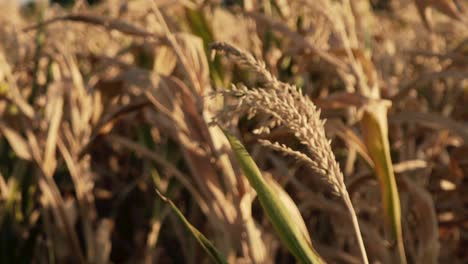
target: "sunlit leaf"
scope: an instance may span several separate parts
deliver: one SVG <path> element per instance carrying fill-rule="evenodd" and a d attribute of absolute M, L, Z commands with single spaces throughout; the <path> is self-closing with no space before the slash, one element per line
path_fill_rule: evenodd
<path fill-rule="evenodd" d="M 375 172 L 381 187 L 382 199 L 387 227 L 387 231 L 394 245 L 394 256 L 396 263 L 406 263 L 406 259 L 403 241 L 401 222 L 401 212 L 399 195 L 392 164 L 388 139 L 387 115 L 387 110 L 385 104 L 376 104 L 371 106 L 365 111 L 361 122 L 364 141 L 367 147 L 368 152 L 374 163 Z"/>
<path fill-rule="evenodd" d="M 272 187 L 264 178 L 254 161 L 242 144 L 236 137 L 225 131 L 226 136 L 230 143 L 239 164 L 252 187 L 256 190 L 258 198 L 262 206 L 282 241 L 292 254 L 302 263 L 325 263 L 314 249 L 306 236 L 304 235 L 303 230 L 297 223 L 297 221 L 287 208 L 287 204 L 278 196 L 276 188 Z"/>

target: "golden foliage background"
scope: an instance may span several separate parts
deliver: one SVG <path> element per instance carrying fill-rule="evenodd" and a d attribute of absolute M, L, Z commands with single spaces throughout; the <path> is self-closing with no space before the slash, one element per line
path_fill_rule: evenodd
<path fill-rule="evenodd" d="M 319 254 L 327 263 L 363 263 L 350 213 L 330 183 L 337 179 L 352 200 L 370 263 L 395 263 L 394 253 L 411 263 L 468 263 L 468 6 L 464 0 L 305 0 L 217 1 L 217 0 L 107 0 L 93 4 L 80 0 L 65 6 L 41 0 L 21 7 L 14 1 L 0 1 L 0 263 L 198 263 L 210 260 L 207 254 L 188 233 L 174 211 L 156 194 L 155 187 L 175 204 L 191 224 L 208 238 L 230 263 L 291 263 L 294 256 L 281 243 L 240 167 L 221 128 L 211 124 L 216 119 L 241 139 L 264 176 L 289 208 Z M 260 99 L 273 101 L 271 109 L 281 111 L 274 100 L 287 100 L 306 118 L 309 110 L 293 99 L 296 89 L 322 111 L 316 114 L 326 120 L 324 131 L 340 168 L 334 168 L 332 157 L 320 160 L 320 152 L 328 142 L 309 149 L 286 123 L 281 124 L 270 117 L 276 112 L 259 113 L 270 108 L 261 106 Z M 245 53 L 226 56 L 211 54 L 212 43 L 229 43 Z M 244 94 L 267 93 L 256 102 L 248 98 L 244 109 L 234 108 L 240 89 Z M 342 171 L 341 177 L 326 180 L 327 166 L 335 171 Z M 304 152 L 325 171 L 304 164 Z M 314 126 L 308 128 L 313 136 L 324 132 Z M 215 117 L 224 111 L 222 123 Z M 385 201 L 397 201 L 397 209 Z M 392 192 L 397 198 L 384 198 Z"/>

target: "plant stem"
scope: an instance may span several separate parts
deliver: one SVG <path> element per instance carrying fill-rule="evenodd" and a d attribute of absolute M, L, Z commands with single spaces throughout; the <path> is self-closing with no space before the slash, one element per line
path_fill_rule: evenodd
<path fill-rule="evenodd" d="M 352 222 L 356 235 L 359 247 L 363 260 L 363 264 L 369 264 L 366 251 L 362 237 L 357 217 L 350 198 L 348 193 L 345 189 L 344 191 L 341 191 L 343 199 L 348 210 L 351 216 Z"/>

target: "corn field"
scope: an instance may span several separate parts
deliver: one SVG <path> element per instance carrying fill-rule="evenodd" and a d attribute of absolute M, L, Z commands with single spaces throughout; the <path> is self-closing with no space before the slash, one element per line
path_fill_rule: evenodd
<path fill-rule="evenodd" d="M 136 0 L 14 1 L 0 0 L 0 263 L 191 263 L 352 263 L 422 263 L 468 263 L 468 63 L 468 1 L 462 0 Z"/>

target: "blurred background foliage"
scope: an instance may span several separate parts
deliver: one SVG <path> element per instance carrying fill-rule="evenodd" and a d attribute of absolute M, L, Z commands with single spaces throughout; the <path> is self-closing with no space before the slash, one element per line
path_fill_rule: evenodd
<path fill-rule="evenodd" d="M 340 166 L 362 230 L 364 242 L 371 262 L 390 263 L 399 239 L 388 234 L 388 214 L 382 203 L 383 184 L 377 167 L 386 166 L 398 186 L 402 237 L 408 263 L 468 263 L 468 229 L 468 29 L 466 0 L 355 0 L 351 1 L 255 0 L 234 1 L 150 0 L 58 0 L 54 1 L 34 1 L 21 6 L 15 1 L 0 1 L 0 200 L 0 263 L 208 263 L 210 257 L 187 231 L 187 226 L 155 191 L 172 200 L 191 225 L 204 234 L 230 263 L 292 263 L 295 257 L 281 243 L 234 156 L 224 133 L 210 122 L 226 101 L 209 95 L 239 82 L 253 88 L 262 83 L 255 74 L 218 55 L 212 57 L 208 46 L 215 41 L 228 42 L 264 61 L 267 69 L 281 81 L 295 85 L 319 107 L 327 121 L 325 128 Z M 292 134 L 279 126 L 266 135 L 254 134 L 255 128 L 267 122 L 268 118 L 239 116 L 233 120 L 232 129 L 245 146 L 265 177 L 273 179 L 285 192 L 277 192 L 296 204 L 317 251 L 327 263 L 361 263 L 360 254 L 345 206 L 326 182 L 293 158 L 257 144 L 259 138 L 283 143 L 296 150 L 307 152 Z M 387 105 L 379 125 L 385 124 L 377 136 L 366 132 L 373 119 L 367 115 L 375 104 Z M 388 157 L 377 157 L 369 142 L 376 138 L 388 145 Z"/>

